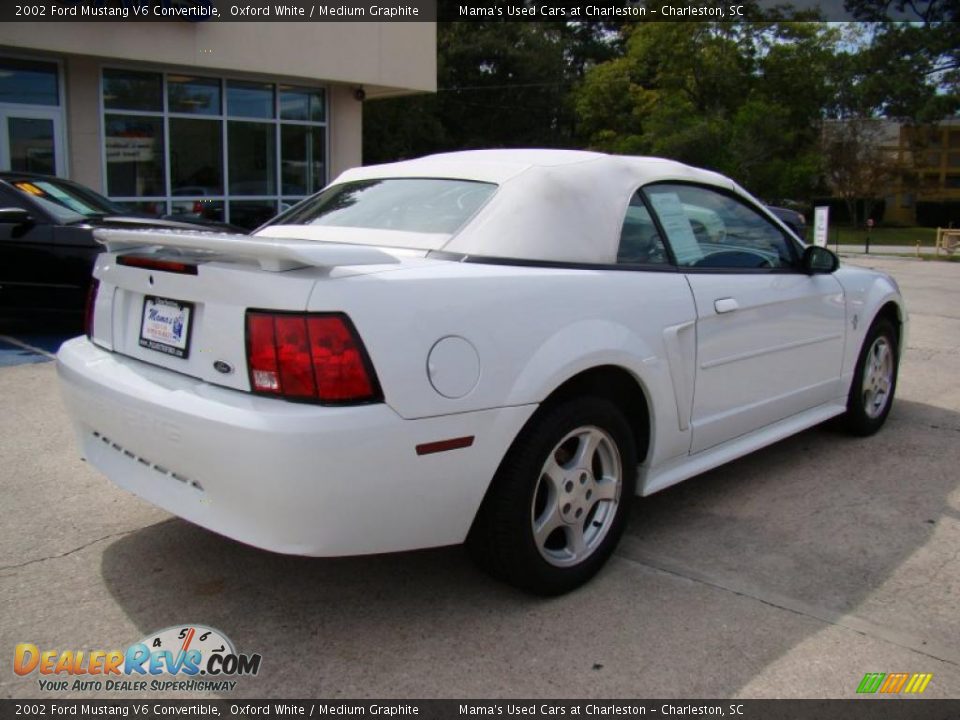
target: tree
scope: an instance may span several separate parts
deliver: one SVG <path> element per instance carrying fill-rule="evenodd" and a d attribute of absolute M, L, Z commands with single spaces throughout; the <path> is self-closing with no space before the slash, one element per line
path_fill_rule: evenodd
<path fill-rule="evenodd" d="M 825 108 L 825 116 L 839 122 L 827 124 L 824 134 L 825 170 L 829 183 L 844 199 L 850 211 L 851 221 L 856 223 L 855 203 L 857 199 L 864 200 L 866 216 L 879 196 L 899 178 L 902 188 L 916 190 L 919 179 L 916 160 L 924 157 L 931 134 L 929 128 L 960 109 L 958 70 L 960 39 L 957 30 L 956 7 L 934 0 L 848 0 L 847 7 L 863 22 L 848 26 L 843 44 L 834 57 L 830 74 L 833 93 Z M 895 122 L 898 136 L 902 133 L 906 151 L 901 160 L 891 157 L 889 147 L 899 142 L 899 136 L 884 143 L 881 134 Z M 913 22 L 878 22 L 892 12 L 907 13 Z"/>
<path fill-rule="evenodd" d="M 570 99 L 570 89 L 587 68 L 616 54 L 618 36 L 615 25 L 592 23 L 478 21 L 466 23 L 440 22 L 437 26 L 438 64 L 438 88 L 437 95 L 378 100 L 367 103 L 364 130 L 365 161 L 372 163 L 446 150 L 486 147 L 569 147 L 577 145 L 576 119 Z"/>
<path fill-rule="evenodd" d="M 771 21 L 763 23 L 646 23 L 636 25 L 628 35 L 624 55 L 589 69 L 574 95 L 582 136 L 590 146 L 609 151 L 658 155 L 722 171 L 749 187 L 762 188 L 766 197 L 795 197 L 809 194 L 819 175 L 818 139 L 821 110 L 828 94 L 825 80 L 835 38 L 835 31 L 820 23 Z"/>
<path fill-rule="evenodd" d="M 868 121 L 883 116 L 916 125 L 941 119 L 960 108 L 960 42 L 957 3 L 946 0 L 845 0 L 860 22 L 841 25 L 771 15 L 761 22 L 678 22 L 652 23 L 502 22 L 438 23 L 438 90 L 437 94 L 372 101 L 365 106 L 364 141 L 366 162 L 386 161 L 446 150 L 483 147 L 588 147 L 617 153 L 658 155 L 721 171 L 770 199 L 808 199 L 845 171 L 830 164 L 848 155 L 850 142 L 822 146 L 824 120 L 852 120 L 859 126 L 857 145 L 869 145 Z M 913 23 L 877 22 L 891 12 L 912 13 Z M 877 150 L 860 150 L 859 158 L 879 157 Z M 762 17 L 756 3 L 748 8 L 751 17 Z M 907 133 L 920 144 L 925 134 Z"/>
<path fill-rule="evenodd" d="M 896 157 L 892 155 L 885 141 L 886 124 L 883 120 L 859 117 L 829 123 L 825 126 L 823 144 L 827 177 L 831 189 L 845 200 L 851 224 L 859 225 L 860 221 L 857 212 L 857 200 L 864 200 L 863 221 L 869 218 L 876 203 L 885 193 L 900 172 Z"/>
<path fill-rule="evenodd" d="M 867 29 L 870 42 L 858 48 L 853 66 L 860 71 L 853 86 L 860 94 L 861 102 L 880 114 L 917 123 L 936 122 L 960 110 L 960 5 L 946 0 L 845 0 L 845 6 Z M 897 17 L 901 22 L 890 22 L 891 17 Z"/>

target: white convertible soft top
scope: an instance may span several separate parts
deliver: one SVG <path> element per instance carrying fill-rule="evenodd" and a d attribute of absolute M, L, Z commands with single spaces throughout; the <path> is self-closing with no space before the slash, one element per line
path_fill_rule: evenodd
<path fill-rule="evenodd" d="M 656 181 L 688 181 L 720 186 L 751 197 L 731 180 L 719 174 L 661 158 L 617 156 L 591 152 L 564 150 L 503 150 L 466 151 L 433 155 L 408 161 L 355 168 L 342 173 L 332 184 L 378 178 L 448 178 L 496 183 L 499 190 L 458 232 L 450 236 L 427 235 L 421 248 L 473 255 L 562 262 L 615 263 L 621 228 L 630 197 L 641 186 Z M 312 226 L 275 226 L 264 229 L 260 234 L 282 234 L 311 239 Z"/>

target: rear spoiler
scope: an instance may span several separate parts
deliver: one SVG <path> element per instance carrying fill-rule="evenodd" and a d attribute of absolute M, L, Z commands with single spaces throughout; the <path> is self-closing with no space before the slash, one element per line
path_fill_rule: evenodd
<path fill-rule="evenodd" d="M 374 247 L 339 243 L 330 243 L 298 239 L 285 239 L 212 232 L 152 229 L 140 230 L 99 229 L 94 231 L 94 237 L 112 253 L 137 248 L 161 247 L 204 251 L 232 258 L 248 258 L 256 261 L 263 270 L 277 272 L 303 267 L 331 267 L 353 265 L 373 265 L 399 263 L 396 257 Z"/>

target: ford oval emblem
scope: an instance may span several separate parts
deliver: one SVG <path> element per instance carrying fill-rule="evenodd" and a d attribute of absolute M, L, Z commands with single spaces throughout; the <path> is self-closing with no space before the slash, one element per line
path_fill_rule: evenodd
<path fill-rule="evenodd" d="M 221 360 L 216 360 L 213 364 L 214 369 L 223 374 L 229 374 L 233 372 L 233 368 L 230 364 L 226 362 Z"/>

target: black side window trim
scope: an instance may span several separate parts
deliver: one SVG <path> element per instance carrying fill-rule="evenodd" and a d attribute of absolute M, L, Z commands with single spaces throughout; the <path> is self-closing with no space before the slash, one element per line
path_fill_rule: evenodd
<path fill-rule="evenodd" d="M 679 272 L 687 273 L 708 274 L 796 274 L 803 272 L 800 266 L 800 249 L 793 238 L 774 223 L 769 221 L 766 213 L 752 202 L 729 189 L 713 185 L 681 180 L 663 180 L 646 184 L 636 191 L 642 195 L 644 202 L 664 240 L 664 244 L 671 261 Z M 743 205 L 765 219 L 782 237 L 793 255 L 793 265 L 770 268 L 704 268 L 681 266 L 677 263 L 670 241 L 662 226 L 658 214 L 654 211 L 646 189 L 664 185 L 680 185 L 715 192 Z"/>
<path fill-rule="evenodd" d="M 655 269 L 662 271 L 667 268 L 676 271 L 681 271 L 673 251 L 658 217 L 644 191 L 644 185 L 635 189 L 630 196 L 624 212 L 624 221 L 634 196 L 639 196 L 652 221 L 661 240 L 667 255 L 667 263 L 640 264 L 636 263 L 629 263 L 617 261 L 615 265 L 627 268 L 632 268 L 648 270 Z M 665 183 L 652 183 L 649 185 L 663 184 Z"/>
<path fill-rule="evenodd" d="M 428 252 L 426 257 L 431 258 L 465 263 L 543 268 L 548 269 L 570 269 L 600 271 L 611 271 L 658 272 L 678 273 L 679 268 L 674 264 L 639 264 L 617 263 L 598 263 L 567 261 L 557 261 L 465 254 L 439 250 L 433 250 Z"/>

